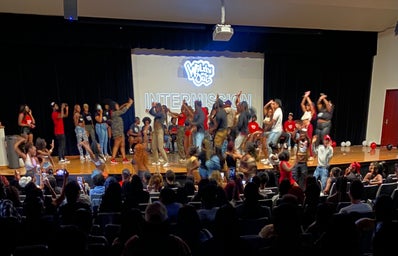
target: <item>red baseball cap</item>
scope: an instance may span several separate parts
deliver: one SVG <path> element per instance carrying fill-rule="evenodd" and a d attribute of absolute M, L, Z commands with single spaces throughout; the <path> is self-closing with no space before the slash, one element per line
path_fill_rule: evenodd
<path fill-rule="evenodd" d="M 329 135 L 325 135 L 323 139 L 326 141 L 327 140 L 331 141 L 331 137 Z"/>

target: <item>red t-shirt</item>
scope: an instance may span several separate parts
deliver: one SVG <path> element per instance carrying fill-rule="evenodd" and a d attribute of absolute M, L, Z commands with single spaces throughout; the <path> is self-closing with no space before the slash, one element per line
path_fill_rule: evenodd
<path fill-rule="evenodd" d="M 257 122 L 253 121 L 252 121 L 248 123 L 248 130 L 250 134 L 251 134 L 257 131 L 262 131 L 262 130 Z"/>
<path fill-rule="evenodd" d="M 294 120 L 286 120 L 284 123 L 283 128 L 284 126 L 284 131 L 287 132 L 292 133 L 290 132 L 294 132 L 296 127 L 295 127 L 296 125 Z"/>
<path fill-rule="evenodd" d="M 54 124 L 54 134 L 56 135 L 60 135 L 64 134 L 64 125 L 63 118 L 58 118 L 59 112 L 55 111 L 53 111 L 51 116 Z"/>
<path fill-rule="evenodd" d="M 187 117 L 184 113 L 180 113 L 178 116 L 177 123 L 178 126 L 185 126 L 186 119 Z"/>
<path fill-rule="evenodd" d="M 204 127 L 205 131 L 208 131 L 209 129 L 208 117 L 209 113 L 206 107 L 202 107 L 202 110 L 205 116 L 204 123 Z"/>

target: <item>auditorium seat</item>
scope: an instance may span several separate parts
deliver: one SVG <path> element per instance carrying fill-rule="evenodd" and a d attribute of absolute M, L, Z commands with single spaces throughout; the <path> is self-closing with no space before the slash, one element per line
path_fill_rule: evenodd
<path fill-rule="evenodd" d="M 264 226 L 270 223 L 270 221 L 268 217 L 261 217 L 263 218 L 249 219 L 243 219 L 243 218 L 238 220 L 239 226 L 240 235 L 242 236 L 247 235 L 255 235 L 259 233 Z"/>

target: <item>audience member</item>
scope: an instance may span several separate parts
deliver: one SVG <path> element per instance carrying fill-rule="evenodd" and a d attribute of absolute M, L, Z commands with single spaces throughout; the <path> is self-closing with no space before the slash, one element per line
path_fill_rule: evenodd
<path fill-rule="evenodd" d="M 351 204 L 347 206 L 340 209 L 339 213 L 349 213 L 353 212 L 362 213 L 372 212 L 373 210 L 371 206 L 361 200 L 364 188 L 363 184 L 360 180 L 356 179 L 358 180 L 353 180 L 350 185 L 349 193 L 350 199 Z"/>
<path fill-rule="evenodd" d="M 148 255 L 148 253 L 152 255 L 159 255 L 163 254 L 181 256 L 188 256 L 192 255 L 191 251 L 188 245 L 179 237 L 170 233 L 169 230 L 167 211 L 166 207 L 160 202 L 155 202 L 148 205 L 145 211 L 145 223 L 142 235 L 135 235 L 128 239 L 123 249 L 122 256 Z M 154 246 L 154 241 L 156 241 L 156 246 Z"/>
<path fill-rule="evenodd" d="M 364 184 L 371 185 L 379 185 L 383 183 L 383 167 L 380 163 L 376 162 L 372 162 L 369 166 L 369 171 L 365 176 L 362 181 Z"/>

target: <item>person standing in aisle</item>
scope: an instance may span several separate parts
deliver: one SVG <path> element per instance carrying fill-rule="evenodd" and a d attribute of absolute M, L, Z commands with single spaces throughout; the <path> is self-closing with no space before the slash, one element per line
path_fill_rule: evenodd
<path fill-rule="evenodd" d="M 316 168 L 313 174 L 313 175 L 316 179 L 320 179 L 322 186 L 321 191 L 324 191 L 326 187 L 326 183 L 328 178 L 329 172 L 330 162 L 334 152 L 331 143 L 331 138 L 329 135 L 325 135 L 323 139 L 323 144 L 316 146 L 316 142 L 318 138 L 317 136 L 314 136 L 312 140 L 313 150 L 316 155 L 317 155 L 318 159 L 317 167 Z"/>
<path fill-rule="evenodd" d="M 58 151 L 59 163 L 61 164 L 70 163 L 68 162 L 70 161 L 65 158 L 66 150 L 66 140 L 64 126 L 64 118 L 68 117 L 69 111 L 69 109 L 68 104 L 64 103 L 61 104 L 61 109 L 58 104 L 52 101 L 51 106 L 53 111 L 52 112 L 51 116 L 53 121 L 54 127 L 54 133 L 57 143 L 58 147 Z"/>

